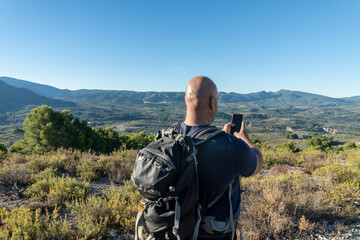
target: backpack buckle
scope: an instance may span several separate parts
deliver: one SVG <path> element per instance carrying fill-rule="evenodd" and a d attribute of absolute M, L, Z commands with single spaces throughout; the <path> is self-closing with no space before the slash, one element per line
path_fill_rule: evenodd
<path fill-rule="evenodd" d="M 142 199 L 139 204 L 138 206 L 138 210 L 139 212 L 143 212 L 146 207 L 146 205 L 147 201 L 143 199 Z"/>

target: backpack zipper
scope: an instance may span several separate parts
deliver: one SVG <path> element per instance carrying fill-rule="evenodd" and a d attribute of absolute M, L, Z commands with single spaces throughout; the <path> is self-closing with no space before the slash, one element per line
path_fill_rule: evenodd
<path fill-rule="evenodd" d="M 175 170 L 176 168 L 172 161 L 168 158 L 162 155 L 161 155 L 155 151 L 147 149 L 142 149 L 141 152 L 147 152 L 157 156 L 166 162 L 164 163 L 169 165 Z"/>

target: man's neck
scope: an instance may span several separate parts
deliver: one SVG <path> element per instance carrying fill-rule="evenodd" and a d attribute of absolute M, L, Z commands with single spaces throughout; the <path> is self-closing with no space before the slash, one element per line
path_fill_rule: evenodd
<path fill-rule="evenodd" d="M 188 126 L 196 126 L 211 125 L 211 122 L 209 120 L 202 118 L 190 117 L 187 115 L 185 119 L 184 124 Z"/>

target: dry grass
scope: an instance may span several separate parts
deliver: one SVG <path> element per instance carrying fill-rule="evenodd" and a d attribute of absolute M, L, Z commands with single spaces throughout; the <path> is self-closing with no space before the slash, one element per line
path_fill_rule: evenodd
<path fill-rule="evenodd" d="M 240 218 L 240 222 L 244 232 L 245 239 L 262 239 L 268 237 L 276 237 L 280 235 L 287 237 L 299 235 L 301 231 L 304 231 L 307 224 L 310 225 L 306 229 L 310 230 L 311 222 L 329 215 L 333 216 L 337 212 L 337 208 L 327 197 L 325 193 L 321 191 L 322 180 L 310 177 L 300 173 L 288 173 L 275 176 L 258 177 L 246 179 L 243 184 L 247 190 L 243 196 L 243 204 L 248 210 L 243 212 Z M 301 217 L 306 220 L 301 221 Z"/>
<path fill-rule="evenodd" d="M 353 203 L 355 198 L 360 196 L 360 149 L 335 154 L 332 152 L 326 154 L 318 151 L 307 151 L 296 155 L 297 161 L 302 160 L 304 168 L 302 172 L 312 173 L 312 175 L 297 172 L 293 172 L 291 166 L 276 165 L 270 168 L 270 175 L 259 175 L 255 177 L 242 179 L 242 184 L 246 190 L 242 198 L 242 204 L 246 210 L 241 213 L 240 221 L 245 239 L 288 238 L 309 238 L 314 230 L 324 227 L 316 223 L 321 219 L 326 219 L 329 221 L 343 221 L 350 222 L 357 219 L 360 213 L 360 209 Z"/>

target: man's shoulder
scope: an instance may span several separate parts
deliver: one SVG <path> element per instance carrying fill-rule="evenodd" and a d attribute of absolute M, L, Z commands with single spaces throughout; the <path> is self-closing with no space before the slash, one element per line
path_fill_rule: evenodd
<path fill-rule="evenodd" d="M 189 126 L 187 125 L 183 122 L 179 122 L 174 124 L 173 124 L 172 128 L 179 133 L 190 137 L 194 138 L 200 134 L 202 134 L 206 132 L 216 128 L 217 129 L 216 127 L 208 125 L 194 126 Z"/>

